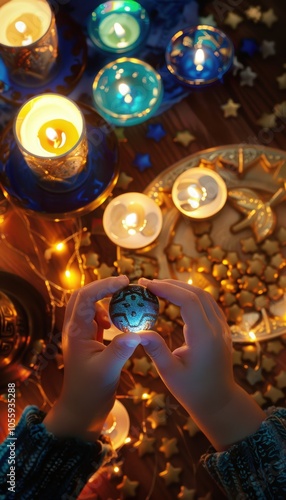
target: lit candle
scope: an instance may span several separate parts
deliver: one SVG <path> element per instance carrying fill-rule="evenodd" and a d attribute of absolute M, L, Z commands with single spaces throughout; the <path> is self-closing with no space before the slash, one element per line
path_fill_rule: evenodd
<path fill-rule="evenodd" d="M 0 54 L 12 78 L 23 84 L 31 85 L 32 84 L 42 83 L 47 77 L 56 60 L 58 53 L 58 40 L 54 16 L 48 3 L 44 0 L 9 0 L 0 7 L 1 28 L 0 33 Z"/>
<path fill-rule="evenodd" d="M 184 29 L 178 32 L 173 36 L 168 45 L 166 51 L 166 61 L 168 69 L 172 74 L 186 85 L 195 86 L 207 85 L 221 79 L 231 66 L 233 57 L 233 47 L 231 42 L 225 34 L 213 26 L 205 26 L 203 25 Z"/>
<path fill-rule="evenodd" d="M 106 51 L 121 53 L 132 50 L 140 44 L 144 40 L 149 28 L 149 18 L 145 9 L 138 3 L 132 0 L 119 1 L 119 0 L 115 2 L 109 1 L 98 6 L 92 13 L 89 20 L 88 27 L 89 36 L 95 45 Z"/>
<path fill-rule="evenodd" d="M 81 171 L 86 162 L 87 150 L 87 144 L 84 119 L 81 111 L 75 103 L 69 99 L 57 94 L 42 94 L 26 102 L 20 109 L 16 117 L 14 125 L 14 132 L 17 144 L 24 157 L 26 162 L 36 175 L 42 180 L 63 181 L 71 178 Z"/>
<path fill-rule="evenodd" d="M 93 91 L 94 103 L 98 113 L 108 121 L 118 126 L 130 126 L 145 121 L 156 112 L 162 100 L 163 94 L 163 89 L 160 75 L 148 64 L 135 58 L 129 58 L 123 57 L 106 65 L 97 75 L 93 83 Z"/>
<path fill-rule="evenodd" d="M 218 173 L 209 169 L 201 168 L 192 168 L 182 173 L 176 180 L 172 189 L 172 198 L 175 205 L 183 214 L 196 219 L 202 219 L 210 217 L 214 215 L 222 209 L 227 199 L 227 189 L 224 181 Z"/>
<path fill-rule="evenodd" d="M 153 242 L 158 236 L 162 227 L 162 213 L 159 207 L 154 200 L 141 193 L 126 193 L 113 199 L 106 208 L 103 217 L 103 226 L 107 235 L 112 242 L 119 246 L 127 248 L 141 248 L 146 246 Z"/>

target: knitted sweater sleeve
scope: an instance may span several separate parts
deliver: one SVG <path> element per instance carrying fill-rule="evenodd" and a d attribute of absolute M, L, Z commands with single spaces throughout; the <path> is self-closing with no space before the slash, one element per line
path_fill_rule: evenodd
<path fill-rule="evenodd" d="M 226 451 L 222 452 L 217 452 L 212 448 L 200 459 L 203 465 L 216 482 L 224 491 L 229 499 L 255 499 L 259 500 L 266 499 L 284 500 L 286 497 L 286 409 L 270 407 L 266 413 L 268 416 L 257 431 L 240 442 L 235 444 Z"/>
<path fill-rule="evenodd" d="M 48 431 L 42 422 L 46 414 L 34 406 L 29 406 L 24 410 L 13 436 L 8 436 L 0 447 L 0 499 L 10 500 L 14 499 L 29 500 L 47 500 L 54 499 L 69 500 L 77 497 L 91 475 L 106 461 L 112 457 L 114 453 L 109 443 L 99 440 L 93 443 L 83 441 L 77 438 L 58 438 Z"/>

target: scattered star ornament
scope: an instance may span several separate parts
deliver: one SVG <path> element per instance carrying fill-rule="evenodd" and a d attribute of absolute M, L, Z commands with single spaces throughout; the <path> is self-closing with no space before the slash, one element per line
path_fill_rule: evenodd
<path fill-rule="evenodd" d="M 205 25 L 208 26 L 212 26 L 216 27 L 217 25 L 217 23 L 214 18 L 213 14 L 209 14 L 208 16 L 202 17 L 199 18 L 199 24 Z"/>
<path fill-rule="evenodd" d="M 197 139 L 187 130 L 183 130 L 185 131 L 178 131 L 176 134 L 176 135 L 173 140 L 176 143 L 178 143 L 185 147 L 188 147 L 190 143 Z"/>
<path fill-rule="evenodd" d="M 235 30 L 239 24 L 243 21 L 243 17 L 233 12 L 231 12 L 229 11 L 223 23 L 229 26 L 233 29 Z"/>
<path fill-rule="evenodd" d="M 285 90 L 286 88 L 286 72 L 283 73 L 283 74 L 276 78 L 276 79 L 278 83 L 278 85 L 281 90 Z"/>
<path fill-rule="evenodd" d="M 251 20 L 256 23 L 261 20 L 262 15 L 260 6 L 250 6 L 245 12 L 246 15 L 249 20 Z"/>
<path fill-rule="evenodd" d="M 135 497 L 136 493 L 136 491 L 139 485 L 139 481 L 132 481 L 125 475 L 124 474 L 122 482 L 115 487 L 122 493 L 123 498 L 134 497 Z"/>
<path fill-rule="evenodd" d="M 252 70 L 248 65 L 245 69 L 240 72 L 240 85 L 243 86 L 254 86 L 254 81 L 257 77 L 257 74 L 254 72 Z"/>
<path fill-rule="evenodd" d="M 239 71 L 243 69 L 244 67 L 244 65 L 240 62 L 238 60 L 237 56 L 234 56 L 233 61 L 233 66 L 232 71 L 234 76 L 236 76 L 238 72 Z"/>
<path fill-rule="evenodd" d="M 271 28 L 274 23 L 278 21 L 278 18 L 274 12 L 274 11 L 271 7 L 269 10 L 263 13 L 262 12 L 261 21 L 269 28 Z"/>
<path fill-rule="evenodd" d="M 162 125 L 160 123 L 156 123 L 154 124 L 150 124 L 149 123 L 146 137 L 154 139 L 157 142 L 159 142 L 162 138 L 166 136 L 166 132 Z"/>
<path fill-rule="evenodd" d="M 274 128 L 276 125 L 276 116 L 274 113 L 268 114 L 269 113 L 265 113 L 257 120 L 257 124 L 267 129 Z"/>
<path fill-rule="evenodd" d="M 259 47 L 255 39 L 251 38 L 243 38 L 242 41 L 240 49 L 240 52 L 244 53 L 250 56 L 251 57 L 255 55 L 258 52 L 259 48 Z"/>
<path fill-rule="evenodd" d="M 273 55 L 275 55 L 276 52 L 275 47 L 275 41 L 271 41 L 263 40 L 261 45 L 260 47 L 260 51 L 262 55 L 263 59 L 265 59 L 270 56 Z"/>
<path fill-rule="evenodd" d="M 125 136 L 125 128 L 123 127 L 115 127 L 114 130 L 114 132 L 116 136 L 118 141 L 121 142 L 127 142 L 127 138 Z"/>
<path fill-rule="evenodd" d="M 232 117 L 237 117 L 237 113 L 238 109 L 242 106 L 240 104 L 236 103 L 231 99 L 228 99 L 227 103 L 220 106 L 223 111 L 224 115 L 225 118 Z"/>
<path fill-rule="evenodd" d="M 120 172 L 116 187 L 125 190 L 127 190 L 130 184 L 133 180 L 133 178 L 129 176 L 124 172 Z"/>
<path fill-rule="evenodd" d="M 164 479 L 167 486 L 174 483 L 178 483 L 179 481 L 179 477 L 182 471 L 182 468 L 178 467 L 174 467 L 170 464 L 172 463 L 167 462 L 165 470 L 159 473 L 160 474 L 158 475 Z"/>
<path fill-rule="evenodd" d="M 150 158 L 150 155 L 146 153 L 147 154 L 137 153 L 135 156 L 133 163 L 135 167 L 137 167 L 140 172 L 142 172 L 148 168 L 150 168 L 152 165 Z"/>

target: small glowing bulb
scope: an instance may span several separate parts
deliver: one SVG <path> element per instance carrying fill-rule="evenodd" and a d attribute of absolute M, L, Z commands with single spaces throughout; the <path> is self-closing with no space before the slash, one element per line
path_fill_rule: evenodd
<path fill-rule="evenodd" d="M 252 341 L 256 341 L 257 339 L 256 334 L 252 331 L 249 332 L 249 337 Z"/>
<path fill-rule="evenodd" d="M 66 268 L 64 275 L 65 273 L 66 278 L 69 279 L 71 278 L 71 271 L 67 269 Z"/>
<path fill-rule="evenodd" d="M 62 242 L 58 243 L 55 245 L 55 250 L 59 252 L 63 251 L 63 250 L 65 247 L 64 243 Z"/>
<path fill-rule="evenodd" d="M 138 217 L 136 213 L 134 212 L 130 212 L 132 213 L 127 214 L 125 218 L 122 222 L 124 227 L 127 231 L 129 235 L 135 235 L 138 227 Z"/>
<path fill-rule="evenodd" d="M 143 393 L 142 396 L 142 400 L 146 400 L 149 399 L 149 394 L 147 393 Z"/>
<path fill-rule="evenodd" d="M 120 23 L 116 22 L 115 24 L 114 22 L 114 31 L 116 35 L 120 38 L 122 38 L 125 34 L 126 33 L 124 29 Z"/>
<path fill-rule="evenodd" d="M 190 198 L 188 199 L 188 203 L 190 204 L 193 209 L 197 209 L 200 205 L 201 201 L 205 201 L 207 194 L 206 190 L 204 187 L 200 187 L 196 184 L 191 184 L 187 189 L 188 194 Z"/>
<path fill-rule="evenodd" d="M 114 466 L 114 467 L 113 469 L 114 473 L 119 473 L 120 472 L 120 468 L 118 466 Z"/>
<path fill-rule="evenodd" d="M 197 71 L 202 71 L 203 69 L 203 64 L 205 61 L 205 56 L 204 52 L 202 48 L 198 48 L 195 53 L 194 62 Z"/>
<path fill-rule="evenodd" d="M 190 278 L 189 277 L 188 284 L 192 285 L 193 284 L 193 280 L 194 279 Z"/>
<path fill-rule="evenodd" d="M 131 442 L 131 438 L 128 436 L 124 441 L 125 444 L 127 444 Z"/>

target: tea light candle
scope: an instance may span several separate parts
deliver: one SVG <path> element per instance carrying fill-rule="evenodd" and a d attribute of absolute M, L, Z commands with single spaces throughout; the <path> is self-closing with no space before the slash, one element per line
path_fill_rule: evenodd
<path fill-rule="evenodd" d="M 111 62 L 101 69 L 95 78 L 93 85 L 93 92 L 94 104 L 99 114 L 108 121 L 117 126 L 130 126 L 144 121 L 154 114 L 158 108 L 162 100 L 163 94 L 163 89 L 160 75 L 148 64 L 135 58 L 128 58 L 124 57 Z"/>
<path fill-rule="evenodd" d="M 0 54 L 13 79 L 21 80 L 26 84 L 42 82 L 47 76 L 57 57 L 58 51 L 58 40 L 54 16 L 48 3 L 44 0 L 8 0 L 0 8 L 1 27 L 0 34 Z"/>
<path fill-rule="evenodd" d="M 184 84 L 190 86 L 200 86 L 207 85 L 221 79 L 231 66 L 233 58 L 233 47 L 231 41 L 223 32 L 212 26 L 202 26 L 191 27 L 178 32 L 173 36 L 166 49 L 166 61 L 168 69 L 174 76 Z"/>
<path fill-rule="evenodd" d="M 81 171 L 86 162 L 87 150 L 87 143 L 84 118 L 81 111 L 75 103 L 69 99 L 57 94 L 42 94 L 26 102 L 19 110 L 14 123 L 14 133 L 17 144 L 31 170 L 42 180 L 63 181 L 71 178 Z"/>
<path fill-rule="evenodd" d="M 227 198 L 227 188 L 225 182 L 218 173 L 209 169 L 201 168 L 192 168 L 182 173 L 176 180 L 172 189 L 172 198 L 175 205 L 182 214 L 195 219 L 202 219 L 210 217 L 219 212 L 223 207 Z"/>
<path fill-rule="evenodd" d="M 133 249 L 144 247 L 153 242 L 158 236 L 162 227 L 162 213 L 159 207 L 154 201 L 145 194 L 132 192 L 120 195 L 111 201 L 105 210 L 103 217 L 103 226 L 107 235 L 112 242 L 121 247 Z"/>
<path fill-rule="evenodd" d="M 135 1 L 129 0 L 119 1 L 108 1 L 98 6 L 92 13 L 89 19 L 88 26 L 88 32 L 91 39 L 94 44 L 105 51 L 120 53 L 132 50 L 140 44 L 146 37 L 149 27 L 149 17 L 146 11 L 140 4 Z"/>

